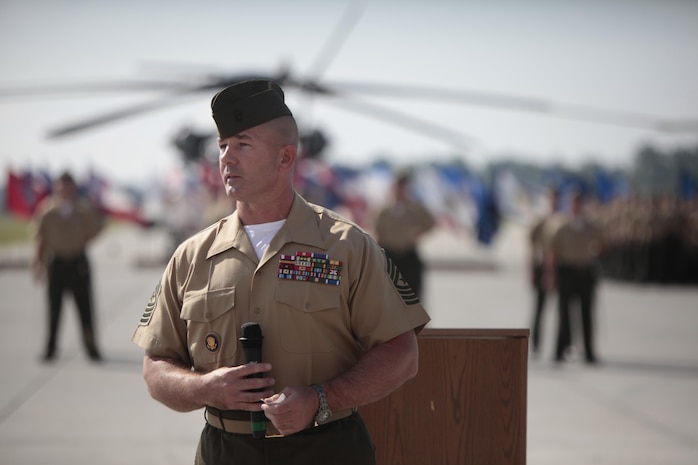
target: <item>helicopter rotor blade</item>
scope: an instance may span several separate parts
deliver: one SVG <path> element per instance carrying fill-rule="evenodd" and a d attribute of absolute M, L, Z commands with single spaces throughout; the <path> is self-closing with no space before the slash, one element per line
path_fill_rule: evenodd
<path fill-rule="evenodd" d="M 680 119 L 667 119 L 659 122 L 660 130 L 671 133 L 698 133 L 698 119 L 678 120 Z"/>
<path fill-rule="evenodd" d="M 179 84 L 174 92 L 169 92 L 160 98 L 143 103 L 108 112 L 50 130 L 47 137 L 54 138 L 64 137 L 128 118 L 157 110 L 180 103 L 183 98 L 198 93 L 216 91 L 222 89 L 235 82 L 252 79 L 272 79 L 282 82 L 287 81 L 287 76 L 283 73 L 277 76 L 273 76 L 258 74 L 246 74 L 218 77 L 200 84 L 186 86 Z"/>
<path fill-rule="evenodd" d="M 166 95 L 160 99 L 109 112 L 54 129 L 49 134 L 50 138 L 62 137 L 172 105 L 188 95 L 219 90 L 235 82 L 251 79 L 273 79 L 285 88 L 298 90 L 312 98 L 316 96 L 333 97 L 341 91 L 345 106 L 350 106 L 345 100 L 351 95 L 363 97 L 372 96 L 418 99 L 454 104 L 469 105 L 535 113 L 545 116 L 651 130 L 667 133 L 698 133 L 698 119 L 673 119 L 633 112 L 627 112 L 575 104 L 557 103 L 543 99 L 487 92 L 408 85 L 361 82 L 334 82 L 331 86 L 320 83 L 317 76 L 329 63 L 331 52 L 335 52 L 358 19 L 358 11 L 349 9 L 341 23 L 314 66 L 316 75 L 306 79 L 292 77 L 287 67 L 274 73 L 216 74 L 185 83 L 180 80 L 153 80 L 111 81 L 6 87 L 0 89 L 0 99 L 44 97 L 89 96 L 99 93 L 114 93 L 166 91 Z M 375 111 L 397 121 L 402 119 L 387 108 L 376 106 Z M 364 100 L 357 107 L 368 108 L 370 104 Z M 398 124 L 405 124 L 415 129 L 415 124 L 404 121 Z M 419 122 L 418 130 L 430 124 Z"/>
<path fill-rule="evenodd" d="M 307 75 L 316 80 L 326 71 L 330 64 L 338 55 L 341 48 L 358 22 L 364 10 L 356 5 L 349 5 L 341 19 L 323 48 L 309 68 Z"/>
<path fill-rule="evenodd" d="M 307 78 L 301 81 L 296 80 L 286 83 L 299 89 L 304 95 L 301 101 L 303 112 L 306 116 L 305 123 L 308 127 L 302 129 L 308 133 L 314 125 L 312 113 L 313 113 L 315 95 L 323 93 L 317 82 L 329 67 L 331 63 L 339 54 L 340 49 L 346 42 L 351 32 L 358 22 L 364 10 L 356 5 L 349 5 L 345 10 L 339 21 L 335 26 L 329 38 L 324 41 L 324 45 L 308 69 L 306 73 Z"/>
<path fill-rule="evenodd" d="M 110 123 L 125 119 L 180 103 L 179 99 L 171 98 L 163 98 L 109 112 L 80 121 L 59 127 L 49 131 L 47 137 L 51 139 L 60 138 Z"/>
<path fill-rule="evenodd" d="M 365 101 L 354 97 L 348 98 L 339 94 L 335 93 L 332 104 L 346 110 L 379 120 L 406 129 L 419 133 L 432 139 L 439 139 L 449 144 L 458 149 L 470 149 L 477 140 L 473 137 L 419 118 L 414 117 L 405 113 L 394 110 L 390 108 Z"/>
<path fill-rule="evenodd" d="M 347 92 L 354 92 L 364 95 L 369 94 L 384 97 L 392 97 L 416 99 L 480 106 L 536 113 L 554 117 L 628 127 L 653 130 L 663 132 L 698 132 L 698 121 L 692 120 L 669 119 L 641 113 L 620 111 L 577 104 L 557 103 L 541 99 L 494 93 L 404 85 L 336 82 L 333 86 Z"/>
<path fill-rule="evenodd" d="M 146 75 L 159 76 L 176 76 L 181 79 L 185 79 L 189 81 L 204 77 L 219 76 L 226 74 L 226 70 L 218 66 L 213 66 L 210 64 L 189 62 L 162 60 L 159 59 L 155 60 L 148 60 L 139 62 L 137 67 L 139 71 Z"/>
<path fill-rule="evenodd" d="M 91 96 L 96 93 L 102 94 L 109 93 L 119 94 L 123 93 L 146 92 L 180 89 L 186 86 L 180 82 L 159 80 L 155 81 L 110 81 L 56 84 L 44 84 L 13 86 L 0 88 L 0 99 L 18 99 L 56 97 L 54 98 L 68 97 Z"/>

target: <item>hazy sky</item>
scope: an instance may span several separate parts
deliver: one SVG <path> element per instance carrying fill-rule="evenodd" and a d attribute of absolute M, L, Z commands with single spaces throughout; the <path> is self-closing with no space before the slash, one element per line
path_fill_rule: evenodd
<path fill-rule="evenodd" d="M 284 64 L 300 77 L 309 74 L 350 4 L 358 5 L 360 13 L 346 40 L 319 77 L 325 82 L 378 82 L 504 94 L 672 118 L 698 119 L 698 2 L 666 0 L 506 1 L 372 1 L 356 2 L 294 1 L 72 0 L 0 0 L 0 89 L 21 85 L 118 80 L 181 78 L 186 81 L 206 73 L 274 73 Z M 286 100 L 301 122 L 323 128 L 333 143 L 328 154 L 329 161 L 366 162 L 381 154 L 406 163 L 429 156 L 450 158 L 456 152 L 473 164 L 511 153 L 538 163 L 559 160 L 570 165 L 590 157 L 615 166 L 627 163 L 637 148 L 647 141 L 666 148 L 698 143 L 698 134 L 668 135 L 654 131 L 554 118 L 522 112 L 451 103 L 368 97 L 363 98 L 470 137 L 460 150 L 451 144 L 344 110 L 333 100 L 317 98 L 310 101 L 289 90 Z M 44 136 L 53 127 L 158 96 L 151 93 L 21 99 L 0 97 L 0 161 L 6 167 L 41 167 L 54 171 L 69 168 L 79 172 L 91 166 L 119 180 L 141 181 L 165 175 L 179 160 L 169 140 L 184 125 L 212 132 L 209 104 L 213 91 L 194 95 L 168 108 L 62 139 L 49 140 Z"/>

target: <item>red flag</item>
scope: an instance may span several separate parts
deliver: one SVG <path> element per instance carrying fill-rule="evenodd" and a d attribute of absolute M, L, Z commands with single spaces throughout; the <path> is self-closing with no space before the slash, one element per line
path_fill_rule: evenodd
<path fill-rule="evenodd" d="M 114 219 L 132 222 L 144 227 L 148 227 L 152 226 L 152 222 L 143 216 L 141 209 L 141 202 L 137 193 L 133 191 L 113 184 L 103 177 L 92 171 L 85 187 L 85 193 L 97 206 L 106 215 Z"/>
<path fill-rule="evenodd" d="M 24 218 L 30 218 L 34 213 L 38 205 L 44 198 L 50 194 L 51 186 L 51 181 L 45 176 L 41 174 L 36 175 L 26 172 L 18 174 L 8 170 L 8 177 L 6 187 L 6 195 L 5 202 L 6 210 L 12 214 Z"/>

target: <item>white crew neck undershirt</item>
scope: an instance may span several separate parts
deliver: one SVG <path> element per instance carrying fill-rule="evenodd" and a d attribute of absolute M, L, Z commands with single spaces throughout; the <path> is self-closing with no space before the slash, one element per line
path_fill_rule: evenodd
<path fill-rule="evenodd" d="M 245 225 L 244 228 L 254 248 L 259 259 L 261 259 L 273 238 L 284 224 L 286 219 L 278 221 L 252 225 Z"/>

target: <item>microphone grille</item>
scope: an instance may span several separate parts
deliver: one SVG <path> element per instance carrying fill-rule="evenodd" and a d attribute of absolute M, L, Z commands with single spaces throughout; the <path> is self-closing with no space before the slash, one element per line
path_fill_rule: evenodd
<path fill-rule="evenodd" d="M 262 339 L 263 337 L 260 325 L 254 322 L 246 322 L 241 327 L 241 339 Z"/>

